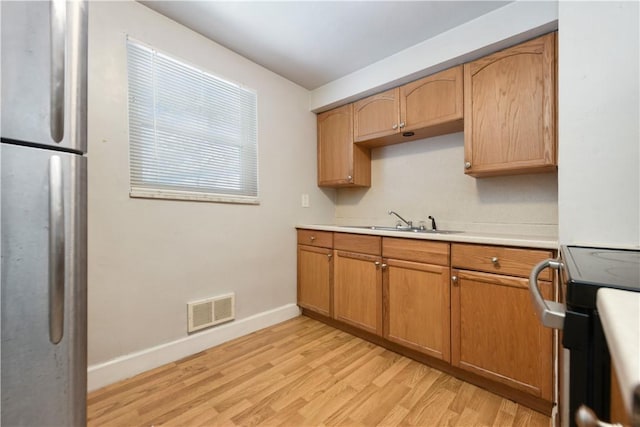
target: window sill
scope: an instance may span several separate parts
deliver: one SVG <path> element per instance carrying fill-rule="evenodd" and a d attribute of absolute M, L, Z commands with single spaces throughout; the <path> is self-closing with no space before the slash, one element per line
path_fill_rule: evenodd
<path fill-rule="evenodd" d="M 148 189 L 132 188 L 130 191 L 130 197 L 133 198 L 158 199 L 169 200 L 206 202 L 239 204 L 258 205 L 260 204 L 260 200 L 255 197 L 236 196 L 230 195 L 182 191 L 160 190 L 152 190 Z"/>

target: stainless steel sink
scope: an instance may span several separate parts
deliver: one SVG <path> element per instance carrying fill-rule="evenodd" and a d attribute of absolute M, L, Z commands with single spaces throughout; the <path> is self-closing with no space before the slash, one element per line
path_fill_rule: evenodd
<path fill-rule="evenodd" d="M 462 231 L 448 230 L 439 230 L 423 229 L 412 227 L 413 228 L 405 227 L 400 227 L 380 226 L 375 225 L 371 226 L 342 226 L 340 227 L 350 228 L 367 229 L 371 230 L 388 231 L 407 232 L 431 234 L 451 234 L 462 233 Z"/>

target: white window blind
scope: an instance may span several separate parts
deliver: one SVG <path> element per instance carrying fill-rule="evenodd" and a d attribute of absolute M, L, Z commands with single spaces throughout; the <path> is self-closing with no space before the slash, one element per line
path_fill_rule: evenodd
<path fill-rule="evenodd" d="M 257 98 L 256 93 L 188 65 L 128 38 L 127 45 L 129 101 L 129 124 L 131 197 L 142 197 L 218 201 L 238 203 L 257 203 L 258 190 L 257 175 Z"/>

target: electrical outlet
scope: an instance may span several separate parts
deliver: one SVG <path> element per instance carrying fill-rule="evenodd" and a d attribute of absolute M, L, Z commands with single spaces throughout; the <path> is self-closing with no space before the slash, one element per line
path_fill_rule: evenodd
<path fill-rule="evenodd" d="M 308 208 L 310 205 L 309 198 L 309 194 L 302 194 L 301 197 L 301 206 L 304 208 Z"/>

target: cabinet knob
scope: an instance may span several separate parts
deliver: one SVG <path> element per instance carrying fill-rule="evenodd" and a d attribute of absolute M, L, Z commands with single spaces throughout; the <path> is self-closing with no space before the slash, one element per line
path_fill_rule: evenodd
<path fill-rule="evenodd" d="M 400 128 L 404 128 L 405 126 L 405 122 L 401 122 L 399 126 Z"/>
<path fill-rule="evenodd" d="M 327 255 L 328 259 L 331 259 L 333 255 L 330 253 L 328 254 Z"/>
<path fill-rule="evenodd" d="M 451 277 L 451 279 L 454 285 L 457 285 L 458 281 L 458 277 L 454 275 L 454 276 Z"/>
<path fill-rule="evenodd" d="M 310 236 L 310 240 L 313 242 L 316 238 L 315 236 Z"/>
<path fill-rule="evenodd" d="M 398 124 L 393 124 L 392 129 L 394 130 L 398 129 Z"/>
<path fill-rule="evenodd" d="M 470 169 L 471 167 L 471 163 L 469 162 L 465 162 L 464 166 L 466 170 L 467 169 Z"/>
<path fill-rule="evenodd" d="M 380 262 L 379 261 L 375 261 L 374 264 L 374 265 L 379 266 L 380 266 Z"/>
<path fill-rule="evenodd" d="M 348 177 L 347 175 L 347 179 L 350 183 L 353 179 L 351 175 L 350 174 Z"/>
<path fill-rule="evenodd" d="M 388 264 L 384 263 L 382 265 L 381 263 L 381 268 L 384 269 L 388 266 L 386 265 Z"/>
<path fill-rule="evenodd" d="M 491 260 L 491 262 L 495 265 L 499 264 L 499 258 L 497 257 L 492 257 Z"/>

